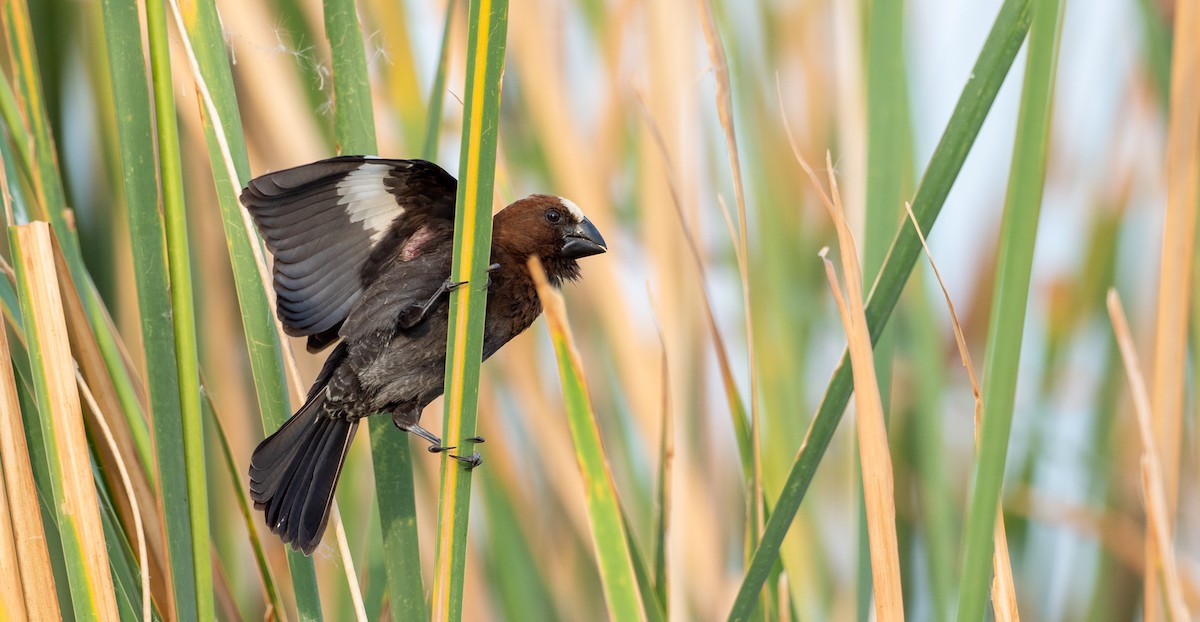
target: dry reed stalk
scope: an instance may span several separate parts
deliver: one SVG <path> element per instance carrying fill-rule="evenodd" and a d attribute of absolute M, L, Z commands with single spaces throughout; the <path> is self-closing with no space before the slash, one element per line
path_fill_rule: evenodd
<path fill-rule="evenodd" d="M 61 294 L 59 290 L 49 225 L 39 221 L 14 227 L 21 266 L 25 272 L 32 316 L 23 319 L 36 326 L 47 393 L 47 403 L 42 405 L 42 416 L 51 418 L 62 481 L 61 514 L 72 517 L 73 527 L 76 531 L 94 610 L 107 619 L 117 619 L 117 607 L 95 485 L 78 392 L 75 386 L 75 363 L 71 356 Z"/>
<path fill-rule="evenodd" d="M 26 620 L 25 599 L 23 592 L 23 584 L 20 578 L 20 565 L 18 560 L 12 525 L 9 517 L 10 513 L 4 481 L 0 477 L 0 577 L 6 577 L 5 581 L 0 581 L 0 619 L 9 620 Z"/>
<path fill-rule="evenodd" d="M 1114 289 L 1110 289 L 1107 296 L 1107 306 L 1128 378 L 1143 449 L 1141 468 L 1145 509 L 1147 520 L 1147 541 L 1154 546 L 1153 555 L 1147 555 L 1147 577 L 1161 573 L 1162 587 L 1170 618 L 1175 622 L 1179 622 L 1190 619 L 1182 594 L 1182 590 L 1170 534 L 1169 503 L 1166 491 L 1166 480 L 1157 438 L 1154 433 L 1151 402 L 1133 340 L 1120 299 Z M 1157 601 L 1157 591 L 1144 593 L 1144 601 Z M 1151 610 L 1157 616 L 1157 606 Z"/>
<path fill-rule="evenodd" d="M 29 619 L 51 621 L 61 619 L 53 574 L 38 503 L 20 503 L 11 505 L 5 514 L 11 522 L 19 573 L 5 576 L 17 578 L 6 583 L 21 585 Z M 28 452 L 7 336 L 7 330 L 0 325 L 0 458 L 6 490 L 10 498 L 25 499 L 37 499 L 37 493 Z"/>
<path fill-rule="evenodd" d="M 5 536 L 11 544 L 11 566 L 5 565 L 0 576 L 9 577 L 2 592 L 6 604 L 0 611 L 10 619 L 57 620 L 61 615 L 39 507 L 37 503 L 7 504 L 7 498 L 36 499 L 37 494 L 27 447 L 16 383 L 5 325 L 0 322 L 0 466 L 4 467 L 0 479 L 0 494 L 7 507 L 0 508 Z M 15 222 L 8 182 L 4 169 L 0 166 L 0 201 L 7 224 Z M 6 278 L 15 283 L 15 271 L 0 257 L 0 265 Z M 6 548 L 4 555 L 8 559 L 10 554 Z"/>
<path fill-rule="evenodd" d="M 86 412 L 92 416 L 84 420 L 95 438 L 111 436 L 113 442 L 96 444 L 96 457 L 102 475 L 108 482 L 122 528 L 131 543 L 144 539 L 147 546 L 148 564 L 142 564 L 143 570 L 149 573 L 150 583 L 148 592 L 164 613 L 172 610 L 173 598 L 165 547 L 165 533 L 157 495 L 140 462 L 133 459 L 138 454 L 129 429 L 122 418 L 116 415 L 122 408 L 80 298 L 71 276 L 60 244 L 52 232 L 54 259 L 72 353 L 79 367 L 78 384 L 90 393 L 94 403 Z M 128 487 L 118 480 L 118 476 L 129 479 Z M 133 469 L 124 468 L 130 460 L 138 467 Z M 146 535 L 140 538 L 137 529 L 143 529 Z"/>
<path fill-rule="evenodd" d="M 846 331 L 854 379 L 856 402 L 856 427 L 859 443 L 876 615 L 880 621 L 904 620 L 904 610 L 895 522 L 895 497 L 892 465 L 881 398 L 879 393 L 870 335 L 866 320 L 862 286 L 862 277 L 853 235 L 845 219 L 842 202 L 828 152 L 826 158 L 831 196 L 825 194 L 815 173 L 797 151 L 797 159 L 814 184 L 835 226 L 846 285 L 846 296 L 842 294 L 832 262 L 826 256 L 827 249 L 822 249 L 821 257 L 824 263 L 826 275 Z"/>
<path fill-rule="evenodd" d="M 1152 388 L 1150 395 L 1152 420 L 1162 457 L 1161 464 L 1166 504 L 1162 538 L 1172 541 L 1179 481 L 1180 441 L 1182 437 L 1182 415 L 1185 396 L 1187 340 L 1180 337 L 1187 334 L 1197 218 L 1198 178 L 1200 171 L 1200 39 L 1194 35 L 1200 31 L 1200 5 L 1193 0 L 1176 0 L 1174 48 L 1171 57 L 1170 95 L 1166 153 L 1167 201 L 1161 248 L 1161 265 L 1155 325 Z M 1158 620 L 1158 604 L 1155 598 L 1145 598 L 1144 617 L 1150 622 Z M 1154 557 L 1158 548 L 1148 531 L 1146 546 L 1148 566 L 1158 565 Z M 1156 573 L 1145 574 L 1146 595 L 1157 593 Z"/>

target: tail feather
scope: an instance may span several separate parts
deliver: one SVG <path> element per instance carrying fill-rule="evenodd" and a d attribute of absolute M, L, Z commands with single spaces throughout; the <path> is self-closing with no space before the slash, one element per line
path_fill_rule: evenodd
<path fill-rule="evenodd" d="M 336 485 L 342 466 L 358 425 L 357 421 L 329 417 L 325 412 L 324 391 L 315 391 L 306 404 L 276 432 L 262 442 L 254 451 L 250 467 L 250 495 L 257 509 L 263 509 L 269 529 L 295 548 L 310 555 L 319 543 L 327 525 Z"/>

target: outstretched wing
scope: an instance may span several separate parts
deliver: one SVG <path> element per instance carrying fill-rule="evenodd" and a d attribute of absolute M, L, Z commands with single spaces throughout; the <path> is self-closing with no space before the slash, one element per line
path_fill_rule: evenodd
<path fill-rule="evenodd" d="M 373 276 L 372 271 L 424 224 L 435 220 L 453 223 L 456 180 L 438 165 L 422 160 L 394 160 L 360 156 L 341 156 L 264 175 L 250 181 L 241 196 L 242 204 L 248 209 L 274 258 L 274 286 L 277 296 L 277 313 L 288 334 L 309 337 L 309 351 L 320 350 L 337 339 L 337 331 Z"/>

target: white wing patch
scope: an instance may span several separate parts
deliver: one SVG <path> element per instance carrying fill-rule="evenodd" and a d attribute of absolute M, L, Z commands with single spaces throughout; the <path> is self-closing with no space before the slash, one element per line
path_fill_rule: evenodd
<path fill-rule="evenodd" d="M 346 212 L 351 222 L 362 223 L 364 230 L 370 231 L 372 244 L 378 242 L 386 233 L 394 220 L 406 211 L 397 204 L 396 198 L 388 191 L 385 182 L 392 170 L 391 165 L 371 163 L 367 162 L 346 175 L 337 185 L 338 203 Z"/>
<path fill-rule="evenodd" d="M 585 216 L 581 210 L 575 203 L 568 199 L 559 196 L 558 198 L 563 207 L 567 209 L 577 223 L 583 222 L 585 220 Z"/>

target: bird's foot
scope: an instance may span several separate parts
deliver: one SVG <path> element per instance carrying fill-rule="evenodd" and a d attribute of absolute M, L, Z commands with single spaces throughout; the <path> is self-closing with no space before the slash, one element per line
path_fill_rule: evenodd
<path fill-rule="evenodd" d="M 469 456 L 450 455 L 449 457 L 465 465 L 465 470 L 470 471 L 482 464 L 483 460 L 479 452 L 475 452 Z"/>
<path fill-rule="evenodd" d="M 430 443 L 428 450 L 431 453 L 439 453 L 457 448 L 453 446 L 443 446 L 441 439 L 422 427 L 418 424 L 406 424 L 402 423 L 394 416 L 393 421 L 396 426 L 401 429 L 416 435 Z"/>
<path fill-rule="evenodd" d="M 487 281 L 487 286 L 489 289 L 492 283 L 491 274 L 492 273 L 500 269 L 500 263 L 491 263 L 486 272 L 487 272 L 488 276 Z"/>

